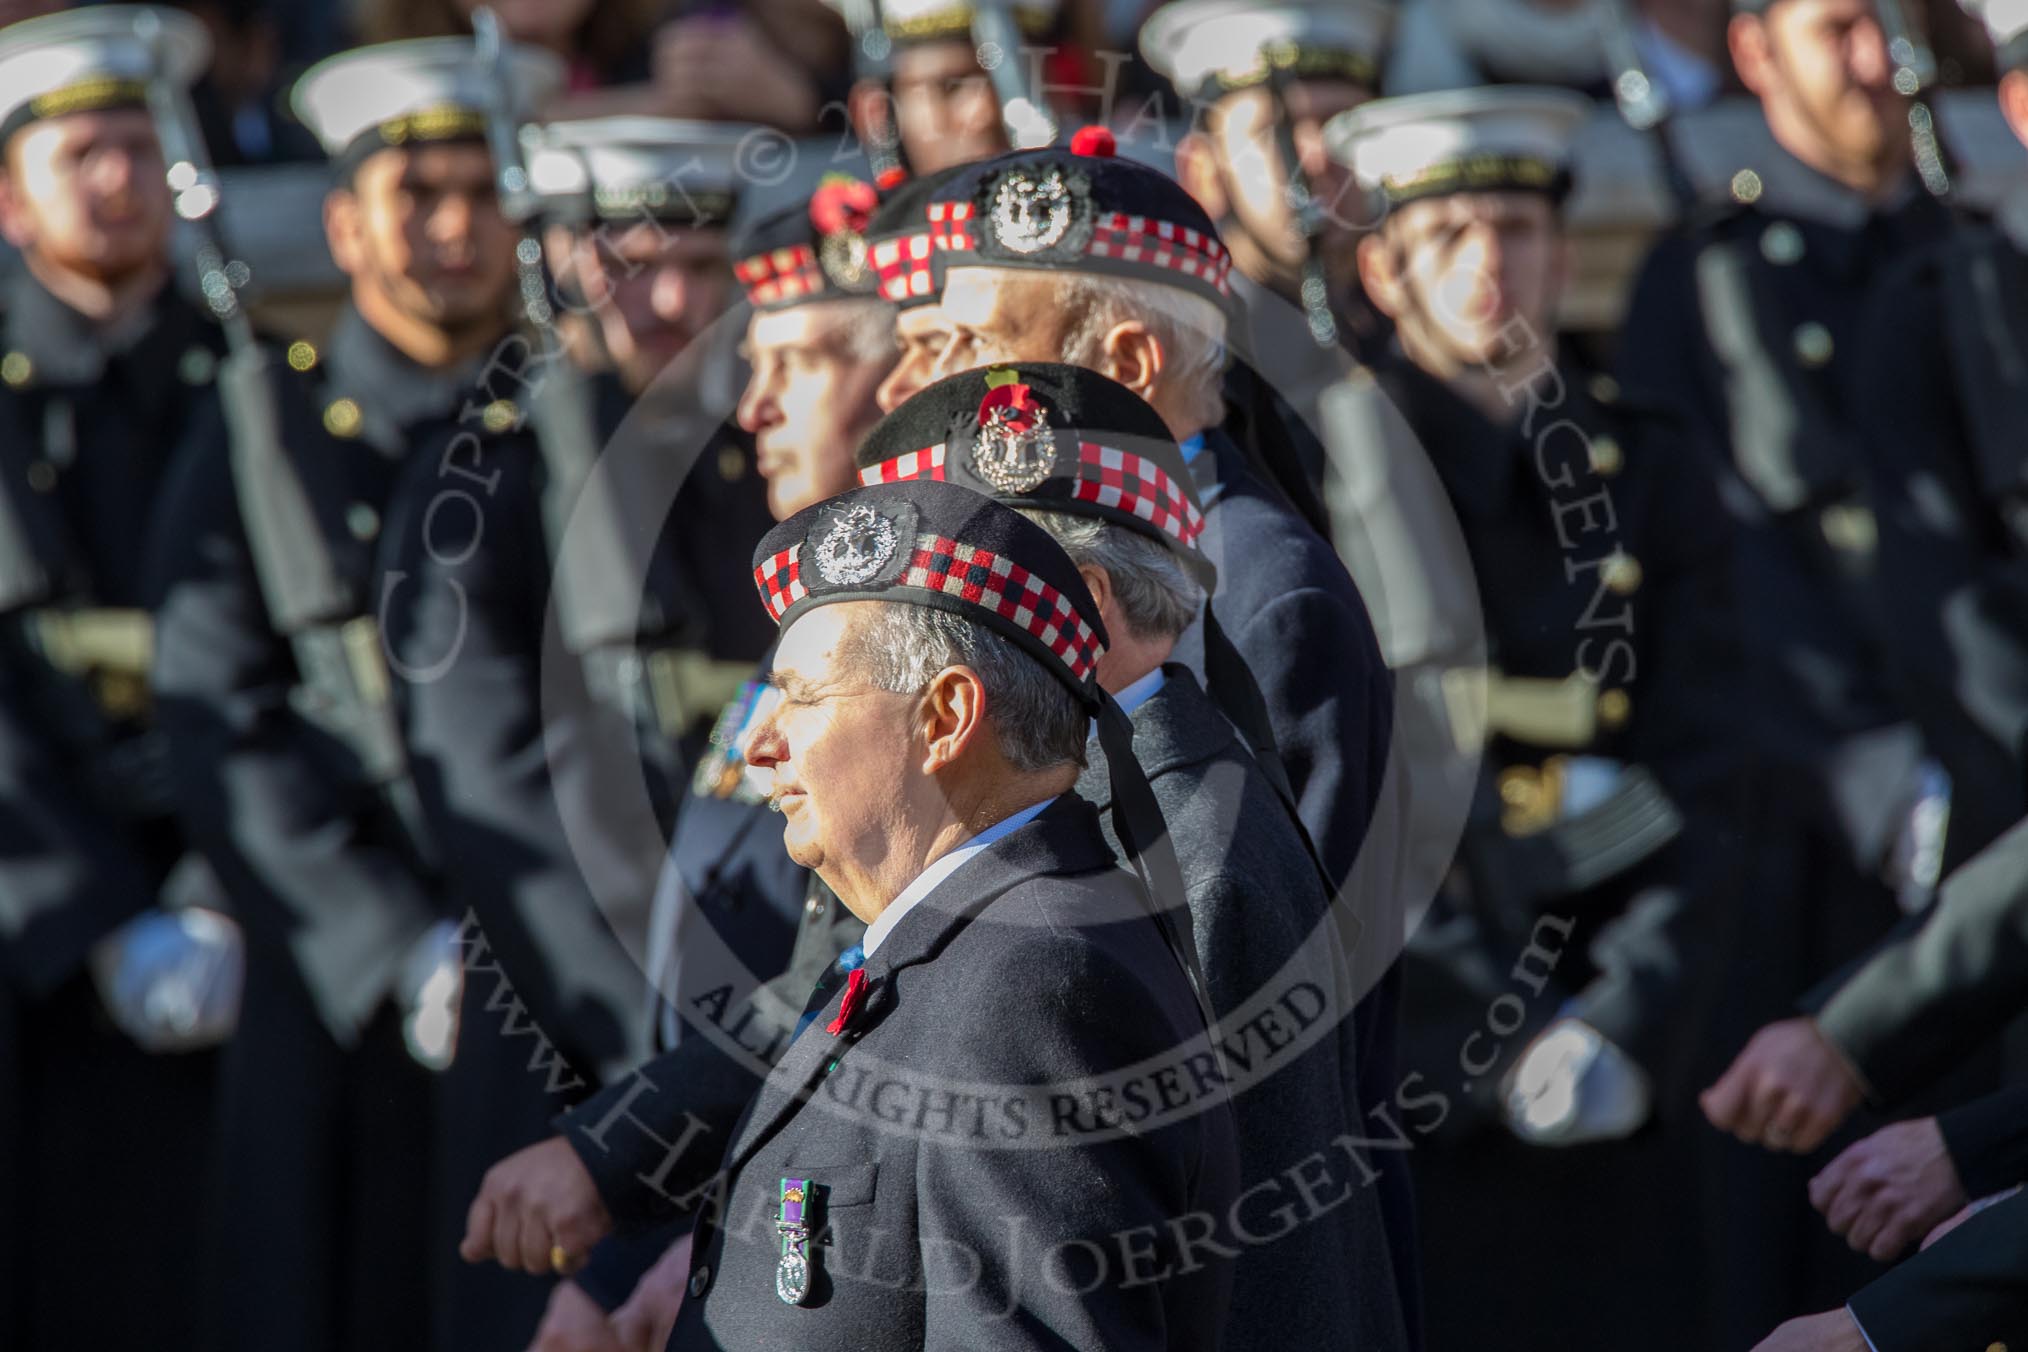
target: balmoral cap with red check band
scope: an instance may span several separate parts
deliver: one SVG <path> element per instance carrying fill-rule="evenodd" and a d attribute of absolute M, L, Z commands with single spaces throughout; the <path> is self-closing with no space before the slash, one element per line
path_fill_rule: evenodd
<path fill-rule="evenodd" d="M 1134 754 L 1132 724 L 1097 679 L 1097 661 L 1109 642 L 1096 604 L 1071 557 L 1047 531 L 1011 508 L 957 484 L 931 478 L 861 487 L 801 511 L 767 533 L 754 556 L 756 581 L 764 606 L 783 629 L 811 608 L 835 602 L 870 600 L 937 608 L 1003 635 L 1051 670 L 1094 717 L 1113 789 L 1112 819 L 1124 852 L 1141 876 L 1152 917 L 1191 983 L 1208 1026 L 1213 1018 L 1195 951 L 1182 875 L 1157 801 Z"/>
<path fill-rule="evenodd" d="M 941 380 L 921 390 L 876 425 L 854 453 L 863 485 L 929 481 L 955 483 L 987 494 L 1006 507 L 1096 518 L 1164 544 L 1188 567 L 1207 596 L 1216 591 L 1217 569 L 1200 544 L 1206 521 L 1192 478 L 1161 416 L 1130 389 L 1090 369 L 1058 363 L 1021 363 L 977 369 Z M 1208 694 L 1248 739 L 1265 774 L 1282 790 L 1287 783 L 1258 683 L 1208 605 L 1199 614 Z"/>
<path fill-rule="evenodd" d="M 763 539 L 754 556 L 755 581 L 768 614 L 784 629 L 809 608 L 841 601 L 878 600 L 943 609 L 1005 635 L 1038 660 L 1093 709 L 1104 700 L 1096 679 L 1097 661 L 1109 641 L 1097 607 L 1072 560 L 1050 534 L 1016 512 L 971 489 L 934 479 L 861 487 L 803 510 L 775 527 Z"/>
<path fill-rule="evenodd" d="M 980 368 L 945 378 L 918 392 L 872 428 L 855 453 L 862 484 L 927 479 L 950 481 L 989 495 L 1006 506 L 1096 517 L 1156 540 L 1174 550 L 1209 591 L 1215 584 L 1215 568 L 1197 546 L 1204 527 L 1203 511 L 1179 448 L 1158 413 L 1129 389 L 1087 368 L 1053 362 Z"/>
<path fill-rule="evenodd" d="M 739 233 L 733 244 L 734 272 L 755 309 L 779 310 L 820 301 L 847 299 L 877 299 L 877 280 L 868 253 L 866 233 L 880 202 L 874 185 L 844 173 L 825 174 L 808 202 L 789 206 L 764 216 Z"/>
<path fill-rule="evenodd" d="M 1176 181 L 1153 167 L 1117 156 L 1112 135 L 1100 128 L 1086 128 L 1073 137 L 1071 147 L 1017 151 L 966 167 L 933 196 L 929 210 L 935 230 L 937 210 L 962 217 L 943 222 L 945 272 L 968 266 L 1099 273 L 1168 285 L 1205 298 L 1230 315 L 1236 304 L 1230 281 L 1232 259 L 1203 209 Z"/>
<path fill-rule="evenodd" d="M 942 288 L 938 252 L 949 245 L 951 207 L 939 207 L 937 224 L 946 228 L 934 229 L 928 208 L 939 189 L 969 166 L 961 164 L 901 182 L 886 193 L 866 230 L 867 257 L 876 274 L 881 298 L 905 309 L 935 302 Z"/>

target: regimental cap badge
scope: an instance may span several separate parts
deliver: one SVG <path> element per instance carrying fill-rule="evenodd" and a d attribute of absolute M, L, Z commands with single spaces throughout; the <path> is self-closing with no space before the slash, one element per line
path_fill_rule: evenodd
<path fill-rule="evenodd" d="M 819 265 L 831 285 L 842 291 L 856 293 L 870 291 L 873 285 L 865 234 L 879 205 L 879 194 L 871 184 L 845 174 L 827 174 L 812 197 L 809 210 L 811 222 L 818 236 L 817 255 Z"/>
<path fill-rule="evenodd" d="M 1080 254 L 1092 233 L 1091 183 L 1084 173 L 1057 165 L 1039 169 L 1016 165 L 987 179 L 978 209 L 987 222 L 986 241 L 991 249 L 1018 256 L 1030 256 L 1054 250 L 1068 254 Z"/>
<path fill-rule="evenodd" d="M 1049 424 L 1050 411 L 1011 367 L 989 370 L 985 379 L 989 388 L 979 407 L 977 432 L 971 449 L 971 468 L 998 493 L 1014 496 L 1031 492 L 1054 475 L 1057 462 L 1055 435 Z"/>
<path fill-rule="evenodd" d="M 855 586 L 874 579 L 895 554 L 900 537 L 895 522 L 867 504 L 855 504 L 836 518 L 815 544 L 815 560 L 818 574 L 832 586 Z"/>

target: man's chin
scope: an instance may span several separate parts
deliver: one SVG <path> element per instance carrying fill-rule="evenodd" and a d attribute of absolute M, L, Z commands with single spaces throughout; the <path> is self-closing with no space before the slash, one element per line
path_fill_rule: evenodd
<path fill-rule="evenodd" d="M 505 296 L 499 289 L 475 283 L 434 284 L 423 293 L 423 309 L 431 321 L 448 330 L 465 330 L 501 320 L 505 314 Z"/>
<path fill-rule="evenodd" d="M 156 231 L 136 227 L 132 229 L 117 229 L 93 235 L 55 256 L 53 260 L 69 271 L 109 286 L 116 286 L 147 271 L 158 268 L 166 261 L 166 240 Z"/>
<path fill-rule="evenodd" d="M 990 137 L 960 139 L 945 137 L 937 140 L 919 157 L 924 163 L 918 174 L 927 175 L 961 165 L 980 162 L 1005 153 L 1008 148 L 1002 139 Z M 919 158 L 911 152 L 911 161 Z"/>

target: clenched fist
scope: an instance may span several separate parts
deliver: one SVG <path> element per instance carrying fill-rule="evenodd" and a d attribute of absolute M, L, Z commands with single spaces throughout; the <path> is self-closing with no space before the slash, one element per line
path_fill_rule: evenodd
<path fill-rule="evenodd" d="M 510 1156 L 489 1169 L 468 1214 L 467 1230 L 459 1254 L 469 1263 L 494 1259 L 507 1268 L 540 1275 L 568 1275 L 579 1268 L 595 1244 L 613 1230 L 611 1218 L 590 1176 L 564 1139 L 555 1136 Z"/>
<path fill-rule="evenodd" d="M 1882 1262 L 1890 1261 L 1964 1206 L 1967 1199 L 1935 1117 L 1889 1125 L 1845 1150 L 1809 1184 L 1810 1201 L 1825 1217 L 1831 1230 L 1847 1239 L 1852 1248 Z"/>
<path fill-rule="evenodd" d="M 1762 1144 L 1773 1150 L 1806 1154 L 1816 1149 L 1863 1100 L 1863 1088 L 1856 1074 L 1810 1018 L 1794 1018 L 1773 1023 L 1757 1032 L 1721 1078 L 1700 1096 L 1701 1107 L 1712 1124 L 1749 1144 Z"/>

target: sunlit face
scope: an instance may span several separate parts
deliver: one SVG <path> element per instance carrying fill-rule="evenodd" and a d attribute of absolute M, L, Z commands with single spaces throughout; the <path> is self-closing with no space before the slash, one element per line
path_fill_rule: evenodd
<path fill-rule="evenodd" d="M 171 211 L 162 155 L 148 114 L 135 108 L 77 113 L 30 123 L 11 138 L 5 148 L 5 191 L 0 193 L 0 222 L 9 241 L 55 268 L 110 284 L 160 264 L 166 247 Z"/>
<path fill-rule="evenodd" d="M 734 294 L 726 231 L 715 228 L 670 228 L 643 221 L 616 231 L 601 232 L 595 243 L 579 248 L 579 272 L 585 297 L 597 316 L 605 346 L 631 388 L 642 389 L 726 311 Z"/>
<path fill-rule="evenodd" d="M 1785 137 L 1801 138 L 1809 144 L 1788 147 L 1806 159 L 1827 158 L 1858 164 L 1879 164 L 1906 154 L 1908 100 L 1892 88 L 1893 69 L 1872 0 L 1778 0 L 1761 17 L 1742 16 L 1734 23 L 1758 27 L 1764 58 L 1741 63 L 1741 74 L 1768 107 L 1770 120 Z"/>
<path fill-rule="evenodd" d="M 768 682 L 780 696 L 749 732 L 744 750 L 748 764 L 760 771 L 784 817 L 786 850 L 795 862 L 816 871 L 844 896 L 857 891 L 841 883 L 876 873 L 893 840 L 906 831 L 910 792 L 921 788 L 926 744 L 915 715 L 920 697 L 878 690 L 857 677 L 851 650 L 852 629 L 875 602 L 845 602 L 818 607 L 797 617 L 780 636 Z"/>
<path fill-rule="evenodd" d="M 741 427 L 756 437 L 757 467 L 766 483 L 770 510 L 778 520 L 857 485 L 852 451 L 881 413 L 873 396 L 889 366 L 888 356 L 862 356 L 860 327 L 874 301 L 836 300 L 799 306 L 780 312 L 757 311 L 749 322 L 746 347 L 752 373 L 736 414 Z"/>
<path fill-rule="evenodd" d="M 350 187 L 334 193 L 328 219 L 334 258 L 355 282 L 378 289 L 395 311 L 413 321 L 452 331 L 495 324 L 503 314 L 513 277 L 513 232 L 498 207 L 491 156 L 482 145 L 461 143 L 377 151 L 357 166 Z"/>
<path fill-rule="evenodd" d="M 1386 305 L 1401 328 L 1447 361 L 1466 366 L 1502 366 L 1516 358 L 1517 333 L 1545 343 L 1550 337 L 1564 270 L 1564 239 L 1553 203 L 1539 193 L 1461 193 L 1409 202 L 1390 213 L 1380 238 L 1367 247 L 1384 248 L 1398 288 Z"/>
<path fill-rule="evenodd" d="M 989 77 L 980 67 L 970 44 L 960 41 L 903 44 L 895 49 L 891 65 L 896 127 L 910 165 L 917 175 L 927 175 L 952 166 L 986 159 L 1008 149 L 998 102 Z"/>
<path fill-rule="evenodd" d="M 1266 90 L 1254 89 L 1231 94 L 1219 101 L 1207 124 L 1224 177 L 1229 211 L 1240 227 L 1276 262 L 1288 270 L 1302 266 L 1305 248 L 1300 226 L 1287 201 L 1283 158 L 1276 136 L 1272 102 Z M 1362 199 L 1348 170 L 1325 154 L 1322 127 L 1332 117 L 1368 101 L 1370 92 L 1343 81 L 1302 81 L 1288 85 L 1286 101 L 1297 157 L 1314 197 L 1323 211 L 1324 233 L 1319 242 L 1328 269 L 1350 271 L 1355 227 L 1366 223 Z"/>
<path fill-rule="evenodd" d="M 895 330 L 899 354 L 894 365 L 877 392 L 877 402 L 883 413 L 892 411 L 935 380 L 953 332 L 938 303 L 930 303 L 896 311 Z"/>
<path fill-rule="evenodd" d="M 1047 274 L 1004 269 L 967 267 L 954 269 L 948 275 L 941 303 L 942 316 L 952 333 L 933 375 L 937 378 L 994 363 L 1062 360 L 1071 319 L 1055 301 L 1059 279 Z"/>

